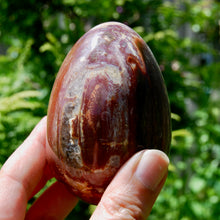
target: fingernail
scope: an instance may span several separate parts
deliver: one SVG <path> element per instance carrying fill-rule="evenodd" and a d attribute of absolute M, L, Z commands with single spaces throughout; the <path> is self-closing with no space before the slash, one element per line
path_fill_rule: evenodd
<path fill-rule="evenodd" d="M 138 179 L 149 189 L 153 191 L 155 191 L 163 178 L 166 174 L 168 169 L 169 159 L 166 154 L 161 151 L 157 150 L 147 150 L 142 156 L 136 170 L 135 174 Z"/>

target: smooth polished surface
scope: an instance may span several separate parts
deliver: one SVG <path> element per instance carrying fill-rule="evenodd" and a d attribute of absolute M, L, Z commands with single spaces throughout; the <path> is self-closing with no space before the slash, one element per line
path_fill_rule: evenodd
<path fill-rule="evenodd" d="M 51 151 L 48 154 L 48 160 L 55 172 L 58 179 L 68 184 L 76 195 L 88 202 L 97 204 L 107 186 L 119 168 L 137 151 L 147 148 L 156 148 L 168 153 L 171 139 L 170 109 L 164 81 L 157 63 L 152 53 L 140 36 L 130 28 L 123 24 L 115 22 L 109 22 L 97 26 L 89 31 L 76 43 L 64 60 L 54 85 L 49 103 L 47 136 Z"/>

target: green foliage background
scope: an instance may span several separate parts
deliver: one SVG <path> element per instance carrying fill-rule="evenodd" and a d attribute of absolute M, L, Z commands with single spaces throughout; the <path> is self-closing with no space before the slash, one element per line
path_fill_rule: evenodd
<path fill-rule="evenodd" d="M 107 21 L 119 21 L 128 25 L 140 34 L 150 47 L 154 54 L 160 66 L 165 79 L 171 104 L 173 131 L 172 145 L 170 155 L 171 162 L 169 175 L 166 184 L 155 205 L 149 218 L 151 220 L 162 219 L 166 220 L 217 219 L 220 215 L 220 168 L 220 85 L 220 3 L 216 0 L 176 0 L 171 1 L 165 0 L 55 0 L 25 0 L 21 1 L 13 0 L 8 1 L 0 0 L 0 156 L 0 167 L 11 154 L 27 136 L 42 116 L 46 115 L 50 92 L 57 72 L 65 56 L 69 50 L 80 37 L 94 25 Z M 66 219 L 88 219 L 95 207 L 80 202 L 74 211 Z"/>

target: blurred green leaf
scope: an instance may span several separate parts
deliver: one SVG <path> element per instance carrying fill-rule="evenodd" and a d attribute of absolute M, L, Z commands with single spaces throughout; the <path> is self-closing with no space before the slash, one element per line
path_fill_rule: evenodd
<path fill-rule="evenodd" d="M 28 98 L 38 97 L 42 94 L 38 91 L 23 91 L 18 93 L 17 93 L 7 97 L 0 98 L 0 113 L 4 113 L 14 111 L 20 109 L 25 109 L 25 108 L 33 110 L 33 109 L 41 106 L 40 103 L 36 102 L 31 102 L 27 100 L 24 100 Z"/>
<path fill-rule="evenodd" d="M 189 184 L 189 188 L 195 193 L 198 193 L 204 189 L 206 185 L 206 181 L 202 178 L 195 176 L 193 176 L 190 180 Z"/>

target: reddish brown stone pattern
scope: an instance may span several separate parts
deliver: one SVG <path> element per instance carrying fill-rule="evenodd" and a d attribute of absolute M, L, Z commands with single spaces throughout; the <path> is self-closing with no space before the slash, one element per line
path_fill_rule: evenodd
<path fill-rule="evenodd" d="M 167 94 L 163 79 L 157 63 L 150 50 L 140 36 L 130 28 L 123 24 L 115 22 L 109 22 L 97 26 L 85 34 L 73 47 L 63 62 L 53 87 L 48 110 L 48 132 L 47 136 L 49 145 L 48 160 L 56 174 L 57 179 L 66 183 L 75 194 L 87 202 L 97 204 L 107 186 L 123 163 L 137 151 L 146 148 L 157 148 L 168 153 L 171 139 L 170 110 Z"/>

